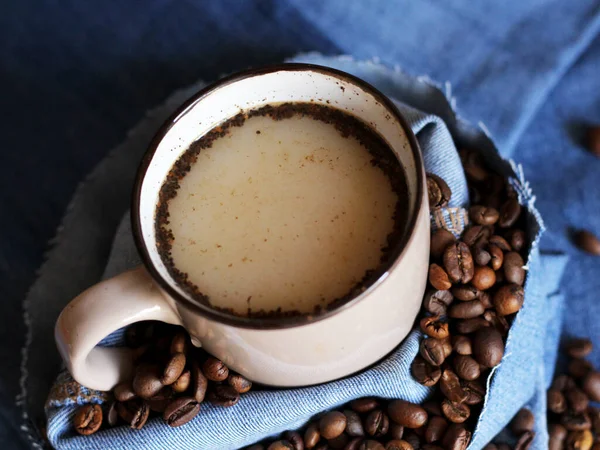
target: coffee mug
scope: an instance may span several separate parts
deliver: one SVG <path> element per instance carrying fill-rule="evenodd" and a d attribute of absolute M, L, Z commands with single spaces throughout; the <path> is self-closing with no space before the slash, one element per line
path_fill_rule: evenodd
<path fill-rule="evenodd" d="M 164 124 L 152 141 L 140 165 L 133 192 L 132 213 L 133 235 L 143 262 L 142 266 L 92 286 L 69 303 L 58 317 L 55 330 L 57 346 L 72 376 L 82 385 L 99 390 L 109 390 L 132 375 L 133 363 L 131 349 L 96 346 L 102 339 L 121 328 L 139 321 L 155 320 L 184 326 L 191 336 L 192 342 L 222 360 L 233 370 L 255 382 L 280 387 L 312 385 L 340 378 L 364 369 L 389 353 L 403 340 L 412 328 L 422 300 L 427 278 L 429 250 L 429 213 L 423 161 L 417 141 L 406 121 L 390 100 L 366 82 L 339 70 L 307 64 L 282 64 L 238 73 L 224 78 L 194 95 Z M 404 235 L 396 248 L 392 264 L 371 286 L 339 307 L 313 315 L 256 318 L 236 316 L 195 301 L 172 279 L 157 250 L 155 235 L 155 215 L 159 191 L 167 174 L 179 156 L 198 138 L 240 111 L 282 102 L 315 102 L 330 105 L 357 117 L 370 126 L 385 140 L 405 169 L 408 192 L 408 221 Z"/>

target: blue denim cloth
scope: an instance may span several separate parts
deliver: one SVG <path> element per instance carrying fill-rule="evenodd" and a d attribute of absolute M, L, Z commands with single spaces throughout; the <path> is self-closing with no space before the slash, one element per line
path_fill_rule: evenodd
<path fill-rule="evenodd" d="M 544 408 L 536 394 L 545 390 L 544 381 L 553 370 L 560 327 L 549 325 L 555 316 L 546 313 L 550 305 L 554 305 L 550 312 L 560 312 L 561 297 L 558 293 L 558 283 L 567 258 L 559 254 L 540 254 L 538 244 L 543 226 L 534 205 L 534 199 L 519 167 L 501 160 L 492 142 L 483 131 L 457 119 L 440 91 L 433 85 L 370 63 L 355 62 L 345 58 L 335 59 L 306 54 L 299 60 L 332 66 L 351 72 L 374 84 L 391 97 L 411 104 L 398 104 L 416 134 L 422 149 L 427 170 L 446 178 L 453 191 L 453 201 L 445 212 L 460 218 L 459 210 L 468 204 L 468 195 L 463 172 L 454 142 L 480 149 L 490 164 L 511 178 L 521 201 L 530 210 L 529 235 L 534 244 L 530 254 L 525 306 L 518 315 L 509 336 L 505 357 L 491 379 L 491 386 L 471 448 L 480 448 L 498 433 L 519 408 L 528 402 L 537 413 L 544 415 Z M 48 407 L 48 436 L 53 445 L 60 449 L 96 448 L 101 449 L 140 448 L 233 449 L 302 425 L 316 413 L 337 406 L 357 397 L 371 395 L 415 401 L 423 401 L 430 391 L 412 380 L 409 371 L 410 363 L 418 351 L 419 333 L 415 330 L 392 355 L 369 370 L 352 377 L 314 387 L 277 391 L 258 391 L 244 395 L 237 407 L 226 409 L 204 405 L 200 413 L 192 422 L 178 429 L 170 429 L 159 419 L 152 420 L 141 431 L 133 431 L 125 427 L 103 430 L 88 438 L 75 435 L 70 423 L 77 404 L 91 402 L 102 403 L 104 399 L 96 393 L 80 390 L 65 398 L 63 389 L 54 389 L 64 395 L 51 395 Z M 117 235 L 106 275 L 110 276 L 137 263 L 128 225 L 126 220 Z M 547 436 L 541 423 L 533 447 L 539 449 L 545 448 Z M 62 374 L 58 386 L 71 385 L 67 375 Z M 431 114 L 431 110 L 447 112 L 438 116 Z M 462 230 L 454 224 L 456 234 Z M 430 106 L 432 97 L 439 99 Z"/>

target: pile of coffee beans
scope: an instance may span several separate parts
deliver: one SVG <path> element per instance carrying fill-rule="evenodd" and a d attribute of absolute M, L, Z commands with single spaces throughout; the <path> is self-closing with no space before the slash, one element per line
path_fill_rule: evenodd
<path fill-rule="evenodd" d="M 239 401 L 240 395 L 249 391 L 252 386 L 251 382 L 238 374 L 231 372 L 223 362 L 192 346 L 188 335 L 183 328 L 152 322 L 141 322 L 126 329 L 126 344 L 134 349 L 135 367 L 133 378 L 116 386 L 113 390 L 114 399 L 104 413 L 100 405 L 86 405 L 79 408 L 74 417 L 73 422 L 75 428 L 81 435 L 90 435 L 99 430 L 103 423 L 111 427 L 123 422 L 134 429 L 141 429 L 152 415 L 161 415 L 166 424 L 172 427 L 178 427 L 188 422 L 196 416 L 205 400 L 213 404 L 225 407 L 233 406 Z"/>

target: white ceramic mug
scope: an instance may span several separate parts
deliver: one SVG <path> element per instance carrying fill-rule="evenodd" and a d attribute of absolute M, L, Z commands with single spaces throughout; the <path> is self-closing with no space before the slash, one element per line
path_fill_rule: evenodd
<path fill-rule="evenodd" d="M 96 347 L 100 341 L 115 330 L 138 321 L 154 320 L 183 325 L 191 335 L 193 343 L 221 359 L 232 369 L 253 381 L 273 386 L 300 386 L 326 382 L 357 372 L 382 358 L 396 347 L 410 331 L 420 307 L 426 283 L 429 251 L 429 218 L 423 162 L 415 136 L 393 103 L 376 89 L 356 77 L 330 68 L 303 64 L 285 64 L 241 72 L 223 79 L 201 91 L 185 103 L 159 130 L 142 161 L 134 188 L 132 212 L 133 232 L 144 265 L 91 287 L 68 304 L 57 320 L 55 335 L 59 350 L 70 372 L 79 383 L 93 389 L 108 390 L 131 375 L 132 359 L 129 349 Z M 250 318 L 233 316 L 196 302 L 178 286 L 169 274 L 157 251 L 155 239 L 155 212 L 159 190 L 167 173 L 180 155 L 193 142 L 220 123 L 240 112 L 273 103 L 310 101 L 325 103 L 353 114 L 372 126 L 387 142 L 405 168 L 409 194 L 409 211 L 406 232 L 395 251 L 393 263 L 381 277 L 363 292 L 340 307 L 316 316 L 277 318 Z"/>

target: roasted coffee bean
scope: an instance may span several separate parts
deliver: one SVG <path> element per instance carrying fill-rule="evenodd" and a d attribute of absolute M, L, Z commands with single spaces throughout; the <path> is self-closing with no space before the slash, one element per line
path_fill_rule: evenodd
<path fill-rule="evenodd" d="M 481 382 L 481 378 L 478 380 L 470 381 L 466 381 L 461 383 L 464 391 L 466 392 L 467 396 L 466 400 L 463 402 L 469 405 L 476 405 L 481 403 L 484 401 L 486 393 L 486 389 L 485 385 Z"/>
<path fill-rule="evenodd" d="M 600 239 L 589 231 L 585 230 L 579 230 L 575 235 L 575 242 L 578 247 L 585 252 L 592 255 L 600 255 Z"/>
<path fill-rule="evenodd" d="M 474 274 L 473 278 L 471 282 L 474 287 L 479 290 L 482 291 L 486 290 L 492 287 L 496 282 L 496 273 L 490 267 L 484 266 L 474 268 Z"/>
<path fill-rule="evenodd" d="M 427 422 L 428 416 L 426 411 L 421 406 L 402 400 L 392 400 L 388 405 L 388 414 L 390 419 L 406 428 L 410 428 L 412 429 L 421 427 Z"/>
<path fill-rule="evenodd" d="M 417 356 L 413 361 L 411 365 L 411 372 L 416 381 L 421 384 L 425 386 L 432 386 L 436 384 L 439 380 L 441 376 L 441 371 L 439 367 L 435 367 L 428 363 L 421 357 Z"/>
<path fill-rule="evenodd" d="M 293 450 L 293 447 L 291 443 L 285 440 L 278 440 L 280 441 L 276 441 L 269 445 L 270 446 L 266 449 L 268 450 Z"/>
<path fill-rule="evenodd" d="M 333 439 L 337 437 L 342 434 L 345 430 L 347 424 L 347 420 L 345 415 L 338 411 L 332 411 L 327 413 L 320 419 L 319 424 L 319 429 L 321 437 L 328 439 Z"/>
<path fill-rule="evenodd" d="M 594 439 L 592 433 L 588 430 L 583 430 L 581 431 L 573 431 L 568 433 L 565 443 L 565 448 L 568 450 L 590 450 L 594 443 Z"/>
<path fill-rule="evenodd" d="M 525 432 L 533 430 L 535 422 L 534 416 L 530 410 L 526 408 L 522 408 L 514 417 L 511 421 L 509 426 L 511 430 L 515 435 L 519 435 Z"/>
<path fill-rule="evenodd" d="M 434 174 L 428 173 L 426 177 L 427 181 L 428 196 L 430 210 L 438 209 L 447 205 L 451 197 L 452 192 L 445 181 L 440 177 Z"/>
<path fill-rule="evenodd" d="M 452 402 L 460 403 L 466 400 L 468 395 L 463 389 L 461 385 L 460 380 L 456 373 L 447 367 L 443 372 L 440 381 L 440 390 L 442 394 Z"/>
<path fill-rule="evenodd" d="M 154 323 L 146 321 L 148 322 L 138 322 L 131 325 L 126 328 L 125 333 L 125 340 L 127 347 L 136 348 L 148 343 L 153 336 L 154 332 Z"/>
<path fill-rule="evenodd" d="M 466 450 L 470 442 L 471 434 L 463 425 L 453 423 L 449 425 L 449 426 L 443 438 L 442 443 L 446 450 Z"/>
<path fill-rule="evenodd" d="M 472 280 L 474 272 L 474 265 L 471 253 L 468 246 L 464 242 L 458 241 L 448 246 L 443 255 L 444 267 L 449 277 L 452 282 L 466 284 Z"/>
<path fill-rule="evenodd" d="M 448 324 L 441 321 L 439 316 L 424 317 L 420 322 L 420 326 L 423 332 L 429 336 L 438 339 L 442 339 L 446 338 L 449 334 L 448 328 Z"/>
<path fill-rule="evenodd" d="M 448 310 L 448 315 L 450 318 L 465 319 L 473 318 L 477 317 L 481 315 L 485 312 L 485 308 L 483 307 L 482 303 L 477 300 L 474 300 L 469 302 L 461 302 L 453 304 Z"/>
<path fill-rule="evenodd" d="M 287 431 L 283 433 L 282 437 L 292 445 L 292 449 L 295 450 L 304 450 L 304 442 L 302 437 L 299 432 L 293 431 Z"/>
<path fill-rule="evenodd" d="M 347 423 L 345 431 L 349 436 L 354 437 L 363 437 L 365 434 L 364 430 L 360 416 L 356 412 L 352 410 L 347 409 L 342 412 L 346 417 Z"/>
<path fill-rule="evenodd" d="M 430 364 L 434 366 L 439 366 L 445 361 L 446 355 L 443 342 L 441 340 L 430 338 L 421 340 L 420 349 L 420 353 L 424 360 Z"/>
<path fill-rule="evenodd" d="M 327 442 L 322 442 L 316 445 L 315 450 L 330 450 L 330 448 Z"/>
<path fill-rule="evenodd" d="M 440 228 L 431 235 L 430 252 L 432 259 L 440 261 L 446 248 L 456 240 L 455 236 L 451 232 L 444 228 Z"/>
<path fill-rule="evenodd" d="M 505 443 L 501 443 L 497 445 L 498 450 L 513 450 L 512 447 Z"/>
<path fill-rule="evenodd" d="M 513 284 L 523 285 L 525 277 L 524 262 L 520 254 L 516 252 L 513 251 L 505 253 L 504 258 L 503 269 L 506 281 Z"/>
<path fill-rule="evenodd" d="M 386 444 L 385 449 L 386 450 L 413 450 L 413 446 L 408 442 L 400 439 L 393 439 Z"/>
<path fill-rule="evenodd" d="M 575 381 L 568 375 L 563 374 L 554 378 L 552 383 L 551 388 L 561 391 L 564 391 L 573 387 L 577 387 Z"/>
<path fill-rule="evenodd" d="M 357 437 L 350 440 L 344 449 L 345 450 L 358 450 L 363 441 L 363 439 L 359 437 Z"/>
<path fill-rule="evenodd" d="M 120 402 L 125 402 L 132 399 L 136 397 L 136 395 L 131 385 L 131 382 L 124 382 L 117 385 L 113 388 L 113 393 L 116 399 Z"/>
<path fill-rule="evenodd" d="M 498 235 L 492 235 L 489 239 L 488 244 L 489 242 L 489 247 L 495 246 L 499 248 L 503 252 L 507 252 L 512 251 L 512 249 L 509 243 L 502 237 Z"/>
<path fill-rule="evenodd" d="M 420 450 L 421 448 L 421 441 L 419 437 L 415 432 L 411 430 L 407 433 L 406 434 L 403 440 L 404 440 L 409 443 L 414 450 Z"/>
<path fill-rule="evenodd" d="M 360 449 L 358 450 L 385 450 L 385 447 L 380 443 L 374 440 L 366 440 L 362 442 L 358 448 Z"/>
<path fill-rule="evenodd" d="M 174 353 L 167 362 L 163 372 L 163 375 L 161 381 L 163 385 L 170 385 L 174 383 L 179 377 L 183 372 L 186 362 L 186 356 L 182 353 Z"/>
<path fill-rule="evenodd" d="M 307 449 L 315 448 L 320 439 L 320 434 L 318 426 L 316 423 L 311 423 L 305 431 L 304 436 L 304 444 Z"/>
<path fill-rule="evenodd" d="M 591 371 L 585 377 L 582 384 L 582 388 L 592 401 L 596 402 L 600 402 L 600 372 L 596 371 Z"/>
<path fill-rule="evenodd" d="M 472 254 L 476 265 L 481 266 L 487 266 L 487 265 L 491 260 L 491 254 L 486 250 L 482 247 L 477 247 L 477 246 L 472 248 Z"/>
<path fill-rule="evenodd" d="M 209 393 L 207 397 L 208 401 L 216 405 L 226 407 L 230 407 L 238 403 L 240 398 L 240 394 L 232 387 L 228 385 L 215 385 Z"/>
<path fill-rule="evenodd" d="M 434 400 L 430 400 L 425 402 L 421 405 L 425 410 L 428 414 L 429 416 L 436 415 L 440 416 L 443 414 L 441 410 L 441 406 L 439 402 Z"/>
<path fill-rule="evenodd" d="M 452 285 L 446 272 L 442 267 L 436 264 L 431 264 L 429 268 L 429 281 L 432 286 L 436 289 L 441 290 L 448 290 Z"/>
<path fill-rule="evenodd" d="M 506 238 L 513 250 L 517 251 L 521 251 L 525 244 L 526 240 L 526 236 L 524 230 L 515 229 L 509 231 L 506 236 Z"/>
<path fill-rule="evenodd" d="M 195 398 L 196 401 L 200 403 L 204 401 L 206 394 L 208 386 L 208 381 L 196 362 L 192 363 L 191 375 L 192 373 L 192 391 L 191 395 Z"/>
<path fill-rule="evenodd" d="M 444 450 L 443 448 L 437 445 L 433 444 L 425 444 L 420 448 L 423 450 Z"/>
<path fill-rule="evenodd" d="M 588 361 L 584 359 L 572 359 L 568 365 L 568 372 L 572 377 L 577 378 L 582 378 L 586 376 L 593 368 L 592 364 Z"/>
<path fill-rule="evenodd" d="M 500 316 L 494 311 L 488 310 L 483 314 L 483 318 L 490 323 L 490 326 L 494 328 L 503 336 L 507 335 L 510 327 L 507 321 L 504 316 Z"/>
<path fill-rule="evenodd" d="M 499 364 L 504 354 L 504 343 L 502 339 L 502 335 L 494 328 L 490 327 L 486 327 L 476 331 L 473 338 L 473 356 L 477 362 L 488 368 L 493 368 Z"/>
<path fill-rule="evenodd" d="M 521 285 L 514 284 L 509 284 L 501 287 L 494 296 L 493 300 L 497 313 L 502 316 L 510 315 L 519 311 L 523 305 L 524 297 L 524 291 Z"/>
<path fill-rule="evenodd" d="M 593 348 L 592 342 L 588 339 L 583 338 L 581 339 L 572 339 L 567 343 L 566 350 L 569 356 L 573 358 L 584 358 L 590 354 Z"/>
<path fill-rule="evenodd" d="M 528 431 L 522 434 L 521 434 L 516 444 L 515 445 L 514 450 L 525 450 L 529 449 L 535 437 L 535 432 L 531 431 Z"/>
<path fill-rule="evenodd" d="M 464 380 L 471 381 L 479 378 L 480 374 L 480 367 L 478 362 L 470 356 L 462 355 L 456 355 L 453 361 L 453 365 L 455 372 L 460 378 Z"/>
<path fill-rule="evenodd" d="M 474 205 L 469 210 L 469 216 L 471 220 L 475 223 L 479 225 L 494 225 L 498 221 L 499 217 L 499 212 L 494 208 L 488 207 L 481 205 Z"/>
<path fill-rule="evenodd" d="M 463 242 L 469 246 L 475 248 L 482 247 L 487 244 L 488 240 L 491 235 L 491 231 L 489 227 L 485 227 L 478 225 L 469 227 L 463 234 L 462 237 Z"/>
<path fill-rule="evenodd" d="M 567 404 L 565 397 L 562 392 L 556 389 L 551 389 L 547 391 L 547 404 L 549 410 L 555 413 L 560 414 L 566 411 Z"/>
<path fill-rule="evenodd" d="M 388 434 L 389 438 L 393 440 L 401 440 L 403 436 L 404 432 L 404 427 L 391 421 L 390 420 L 390 424 Z"/>
<path fill-rule="evenodd" d="M 179 377 L 171 386 L 174 392 L 181 393 L 186 391 L 190 385 L 191 381 L 191 370 L 185 370 Z"/>
<path fill-rule="evenodd" d="M 488 327 L 491 325 L 482 317 L 478 317 L 476 318 L 460 320 L 456 321 L 455 326 L 457 332 L 461 334 L 469 334 L 473 333 L 482 328 Z"/>
<path fill-rule="evenodd" d="M 461 335 L 457 335 L 452 337 L 453 346 L 453 350 L 460 355 L 472 355 L 472 346 L 470 338 L 466 336 Z"/>
<path fill-rule="evenodd" d="M 451 291 L 453 296 L 457 299 L 461 301 L 471 301 L 477 299 L 482 293 L 472 285 L 458 285 L 452 287 Z"/>
<path fill-rule="evenodd" d="M 454 298 L 450 291 L 446 290 L 442 290 L 430 289 L 425 294 L 423 302 L 423 308 L 428 312 L 434 315 L 442 316 L 447 314 L 447 307 L 452 303 Z"/>
<path fill-rule="evenodd" d="M 360 413 L 366 413 L 371 411 L 379 407 L 379 402 L 376 398 L 370 397 L 363 397 L 350 402 L 350 406 L 353 411 Z"/>
<path fill-rule="evenodd" d="M 193 397 L 181 397 L 174 400 L 168 405 L 164 411 L 163 416 L 164 421 L 171 427 L 178 427 L 187 423 L 195 417 L 200 412 L 200 404 Z"/>
<path fill-rule="evenodd" d="M 468 419 L 470 415 L 470 410 L 468 406 L 462 403 L 458 403 L 452 402 L 449 399 L 445 399 L 442 403 L 442 411 L 445 417 L 449 420 L 454 423 L 462 423 Z"/>
<path fill-rule="evenodd" d="M 365 419 L 364 429 L 368 435 L 375 437 L 380 437 L 386 434 L 389 428 L 389 420 L 387 416 L 383 411 L 377 409 L 370 412 Z"/>
<path fill-rule="evenodd" d="M 484 181 L 489 177 L 489 173 L 486 169 L 479 153 L 475 151 L 462 149 L 460 152 L 460 156 L 463 164 L 463 168 L 469 180 L 480 182 Z"/>
<path fill-rule="evenodd" d="M 118 413 L 122 420 L 129 424 L 132 429 L 141 429 L 145 424 L 149 416 L 150 410 L 148 405 L 142 400 L 138 399 L 134 399 L 124 403 L 117 403 L 117 409 Z"/>
<path fill-rule="evenodd" d="M 582 413 L 587 410 L 589 403 L 589 399 L 587 395 L 583 391 L 578 388 L 571 388 L 565 392 L 566 399 L 571 411 L 575 413 Z"/>
<path fill-rule="evenodd" d="M 101 407 L 96 404 L 87 404 L 79 407 L 73 419 L 73 426 L 78 433 L 82 435 L 90 435 L 96 432 L 102 424 L 103 416 Z"/>
<path fill-rule="evenodd" d="M 448 423 L 443 417 L 435 416 L 430 418 L 426 426 L 424 438 L 427 443 L 431 443 L 439 441 L 442 439 L 448 427 Z"/>
<path fill-rule="evenodd" d="M 500 209 L 500 216 L 497 224 L 502 228 L 508 228 L 514 225 L 519 218 L 521 213 L 521 206 L 516 198 L 509 198 L 502 206 Z"/>
<path fill-rule="evenodd" d="M 350 439 L 346 434 L 343 433 L 337 437 L 333 439 L 328 439 L 327 443 L 329 447 L 330 448 L 334 450 L 340 449 L 345 449 L 346 445 L 349 443 Z"/>
<path fill-rule="evenodd" d="M 203 363 L 202 370 L 207 379 L 213 381 L 222 381 L 226 380 L 229 374 L 228 367 L 220 360 L 211 356 Z"/>
<path fill-rule="evenodd" d="M 548 425 L 549 443 L 549 450 L 562 450 L 564 441 L 567 436 L 567 431 L 565 427 L 559 424 L 553 423 Z"/>
<path fill-rule="evenodd" d="M 188 335 L 184 331 L 180 331 L 175 334 L 171 342 L 170 351 L 172 355 L 180 353 L 186 354 L 189 349 L 190 344 Z"/>
<path fill-rule="evenodd" d="M 163 387 L 162 379 L 163 375 L 162 370 L 156 365 L 142 364 L 137 367 L 133 381 L 133 390 L 138 396 L 144 399 L 148 399 L 156 395 Z"/>
<path fill-rule="evenodd" d="M 497 446 L 493 443 L 488 443 L 485 447 L 484 445 L 483 450 L 497 450 Z"/>
<path fill-rule="evenodd" d="M 119 417 L 118 415 L 117 408 L 117 402 L 113 400 L 110 405 L 106 415 L 107 419 L 107 422 L 110 427 L 113 427 L 117 425 Z"/>
<path fill-rule="evenodd" d="M 589 430 L 591 427 L 591 421 L 590 417 L 587 413 L 583 413 L 577 414 L 568 411 L 560 416 L 560 420 L 561 424 L 569 431 L 576 431 Z"/>
<path fill-rule="evenodd" d="M 504 258 L 504 252 L 498 246 L 494 245 L 490 245 L 489 251 L 491 258 L 491 266 L 493 270 L 497 271 L 503 266 Z M 498 277 L 496 277 L 496 281 L 498 281 Z"/>
<path fill-rule="evenodd" d="M 146 401 L 151 411 L 162 413 L 166 408 L 173 398 L 173 391 L 168 387 L 163 387 L 156 395 Z"/>
<path fill-rule="evenodd" d="M 478 299 L 483 305 L 485 309 L 488 309 L 493 308 L 493 303 L 491 295 L 487 292 L 481 292 L 478 298 Z"/>
<path fill-rule="evenodd" d="M 235 373 L 230 373 L 227 379 L 227 383 L 236 390 L 240 394 L 248 392 L 252 386 L 252 382 L 240 375 Z"/>
<path fill-rule="evenodd" d="M 600 157 L 600 126 L 591 126 L 587 128 L 586 138 L 586 142 L 588 150 L 593 154 Z"/>
<path fill-rule="evenodd" d="M 445 357 L 446 357 L 450 356 L 453 350 L 451 338 L 450 336 L 447 337 L 443 339 L 440 339 L 440 341 L 444 350 Z"/>

